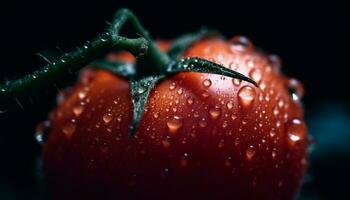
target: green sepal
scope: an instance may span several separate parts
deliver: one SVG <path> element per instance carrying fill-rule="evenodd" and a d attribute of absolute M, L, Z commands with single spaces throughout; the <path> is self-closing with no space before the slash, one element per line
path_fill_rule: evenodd
<path fill-rule="evenodd" d="M 238 72 L 234 71 L 219 64 L 217 64 L 208 60 L 196 57 L 191 57 L 189 58 L 182 59 L 179 61 L 177 61 L 169 65 L 167 69 L 167 72 L 169 75 L 185 71 L 196 72 L 215 74 L 226 76 L 233 78 L 235 78 L 246 81 L 253 84 L 253 85 L 257 86 L 257 83 L 253 80 L 246 76 Z"/>
<path fill-rule="evenodd" d="M 132 79 L 136 73 L 135 65 L 133 63 L 117 61 L 110 61 L 103 59 L 104 60 L 99 60 L 91 63 L 90 65 L 89 63 L 89 67 L 95 69 L 101 69 L 106 70 L 113 73 L 114 74 L 119 75 L 126 78 Z"/>
<path fill-rule="evenodd" d="M 131 83 L 131 91 L 133 107 L 133 115 L 132 122 L 130 126 L 129 137 L 133 137 L 134 136 L 136 132 L 142 116 L 151 91 L 155 85 L 158 81 L 164 78 L 164 76 L 152 76 L 137 80 L 132 80 Z"/>
<path fill-rule="evenodd" d="M 172 59 L 179 59 L 184 52 L 185 51 L 192 45 L 196 42 L 206 37 L 209 37 L 215 35 L 219 35 L 217 31 L 213 30 L 209 30 L 205 28 L 203 28 L 198 31 L 198 32 L 186 34 L 182 36 L 181 36 L 173 42 L 171 46 L 167 52 L 168 56 Z"/>

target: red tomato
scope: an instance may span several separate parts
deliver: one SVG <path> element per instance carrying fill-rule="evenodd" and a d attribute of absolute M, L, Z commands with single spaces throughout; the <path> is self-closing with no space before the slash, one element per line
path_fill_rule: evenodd
<path fill-rule="evenodd" d="M 129 81 L 105 71 L 84 70 L 79 81 L 70 91 L 51 115 L 52 126 L 43 153 L 44 168 L 50 190 L 56 199 L 170 199 L 293 199 L 300 187 L 307 164 L 307 129 L 303 119 L 303 110 L 298 101 L 303 92 L 300 84 L 294 79 L 290 81 L 280 73 L 278 60 L 253 50 L 250 44 L 241 42 L 243 38 L 237 38 L 227 41 L 217 38 L 210 38 L 196 43 L 184 53 L 184 57 L 201 57 L 223 65 L 251 77 L 259 86 L 218 75 L 189 72 L 183 72 L 170 77 L 158 84 L 152 91 L 136 135 L 132 139 L 128 137 L 129 126 L 132 118 L 132 105 Z M 289 93 L 290 88 L 294 93 Z"/>

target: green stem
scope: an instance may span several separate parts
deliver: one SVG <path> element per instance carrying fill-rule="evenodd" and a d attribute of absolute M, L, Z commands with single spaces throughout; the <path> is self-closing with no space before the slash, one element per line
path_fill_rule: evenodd
<path fill-rule="evenodd" d="M 114 49 L 118 50 L 120 49 L 127 50 L 137 56 L 148 43 L 144 38 L 130 39 L 118 36 L 119 37 L 113 37 L 109 34 L 103 34 L 91 42 L 86 43 L 86 44 L 74 51 L 61 57 L 50 64 L 47 65 L 41 69 L 30 74 L 22 78 L 9 83 L 8 85 L 0 85 L 0 110 L 9 106 L 18 98 L 22 98 L 39 91 L 44 87 L 57 82 L 71 73 L 76 71 L 87 65 L 94 60 L 102 57 L 109 51 Z"/>
<path fill-rule="evenodd" d="M 165 65 L 166 67 L 170 62 L 170 58 L 158 48 L 151 38 L 148 32 L 141 24 L 137 17 L 129 10 L 124 8 L 124 9 L 119 10 L 115 15 L 112 24 L 109 29 L 109 33 L 116 35 L 119 35 L 121 30 L 124 25 L 124 24 L 128 23 L 132 26 L 131 27 L 135 33 L 140 35 L 146 39 L 149 43 L 147 53 L 147 60 L 151 62 L 149 63 L 156 67 L 158 72 L 163 73 L 164 73 L 165 69 Z"/>

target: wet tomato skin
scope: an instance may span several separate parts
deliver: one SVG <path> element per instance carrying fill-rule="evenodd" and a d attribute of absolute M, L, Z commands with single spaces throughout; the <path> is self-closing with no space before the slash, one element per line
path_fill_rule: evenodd
<path fill-rule="evenodd" d="M 138 130 L 133 138 L 127 137 L 132 116 L 132 105 L 129 82 L 124 79 L 105 71 L 84 70 L 78 83 L 63 97 L 61 102 L 51 115 L 51 129 L 47 140 L 44 145 L 43 161 L 45 173 L 51 193 L 57 199 L 98 199 L 103 197 L 113 199 L 244 199 L 293 199 L 299 188 L 307 165 L 306 149 L 307 145 L 306 126 L 303 119 L 303 110 L 297 99 L 292 97 L 288 91 L 290 80 L 279 73 L 278 64 L 263 54 L 252 51 L 248 48 L 233 49 L 231 43 L 217 38 L 213 38 L 197 42 L 185 52 L 184 57 L 196 56 L 214 61 L 251 77 L 259 84 L 258 88 L 249 83 L 236 80 L 218 75 L 183 72 L 168 78 L 157 85 L 152 91 Z"/>

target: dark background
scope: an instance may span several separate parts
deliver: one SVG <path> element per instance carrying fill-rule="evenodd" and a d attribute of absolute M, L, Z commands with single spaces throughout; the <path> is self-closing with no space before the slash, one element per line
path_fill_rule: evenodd
<path fill-rule="evenodd" d="M 334 1 L 323 3 L 262 3 L 229 1 L 197 2 L 163 1 L 159 3 L 148 1 L 133 2 L 127 1 L 98 1 L 94 2 L 62 0 L 58 1 L 39 1 L 31 2 L 11 1 L 11 3 L 0 3 L 0 19 L 1 29 L 0 33 L 1 47 L 0 82 L 20 76 L 39 68 L 45 63 L 35 54 L 43 50 L 50 49 L 66 52 L 101 33 L 112 18 L 114 12 L 121 7 L 128 7 L 136 13 L 154 38 L 172 38 L 184 33 L 198 30 L 202 25 L 220 30 L 225 36 L 230 37 L 237 34 L 248 36 L 256 46 L 262 47 L 266 52 L 279 54 L 283 61 L 283 71 L 290 76 L 296 77 L 303 82 L 306 89 L 304 100 L 310 133 L 315 137 L 317 142 L 311 156 L 311 165 L 300 199 L 337 199 L 348 198 L 347 187 L 350 176 L 350 113 L 348 81 L 350 75 L 347 71 L 349 67 L 349 28 L 350 16 L 348 6 L 339 4 Z M 33 135 L 36 123 L 45 119 L 49 109 L 54 105 L 54 91 L 46 91 L 37 97 L 38 101 L 15 113 L 0 114 L 0 199 L 34 199 L 41 195 L 36 183 L 36 166 L 40 153 L 40 146 L 36 143 Z"/>

